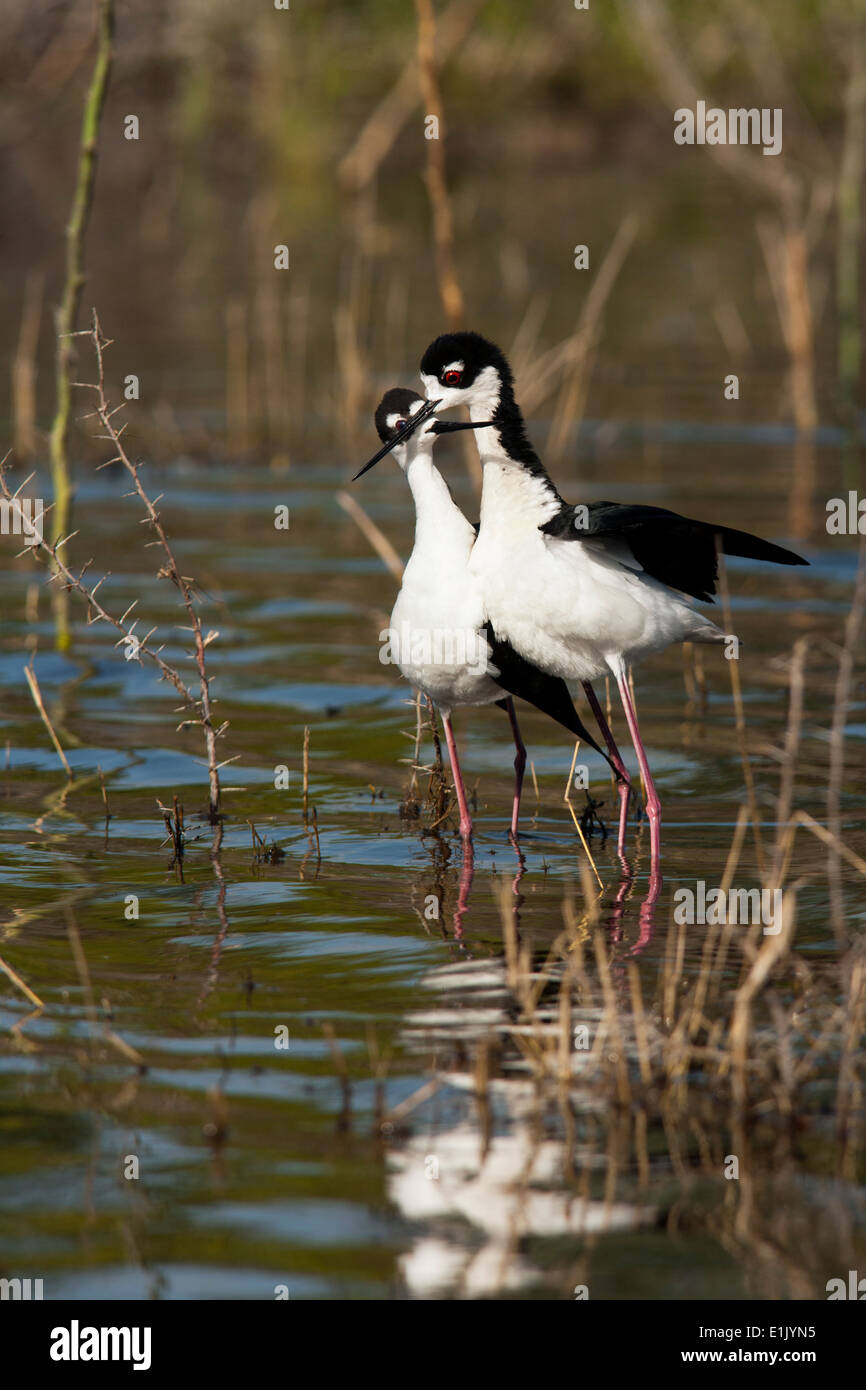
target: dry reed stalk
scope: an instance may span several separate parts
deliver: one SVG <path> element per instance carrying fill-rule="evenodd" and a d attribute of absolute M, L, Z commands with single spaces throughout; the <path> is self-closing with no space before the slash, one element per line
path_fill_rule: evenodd
<path fill-rule="evenodd" d="M 344 155 L 337 168 L 338 178 L 347 190 L 358 192 L 371 181 L 419 103 L 418 73 L 414 62 L 410 61 L 402 65 L 400 75 L 395 84 L 375 109 L 362 128 L 350 150 Z M 440 67 L 461 47 L 484 0 L 453 0 L 439 19 L 437 38 L 438 55 L 434 50 L 433 61 Z"/>
<path fill-rule="evenodd" d="M 606 305 L 639 228 L 640 220 L 636 214 L 630 212 L 622 220 L 585 298 L 573 338 L 569 356 L 570 376 L 562 383 L 546 447 L 553 463 L 561 461 L 569 441 L 578 429 L 583 414 L 592 367 L 603 324 L 603 316 Z"/>
<path fill-rule="evenodd" d="M 804 672 L 806 658 L 810 644 L 808 638 L 800 638 L 795 642 L 792 652 L 789 675 L 789 714 L 780 761 L 781 766 L 779 791 L 777 796 L 776 831 L 773 860 L 770 870 L 770 888 L 781 887 L 783 870 L 785 830 L 790 820 L 802 721 L 805 685 Z"/>
<path fill-rule="evenodd" d="M 520 999 L 521 989 L 517 927 L 514 918 L 515 901 L 508 882 L 493 885 L 493 890 L 501 918 L 505 951 L 506 981 L 508 989 L 516 999 Z"/>
<path fill-rule="evenodd" d="M 63 766 L 67 776 L 71 780 L 73 775 L 70 765 L 49 717 L 42 698 L 41 692 L 31 659 L 31 663 L 24 667 L 24 671 L 33 701 L 48 732 L 54 747 Z"/>
<path fill-rule="evenodd" d="M 845 768 L 845 730 L 850 702 L 855 663 L 866 604 L 866 546 L 861 545 L 860 558 L 852 603 L 845 622 L 843 647 L 840 654 L 834 694 L 833 715 L 831 719 L 827 795 L 828 828 L 833 839 L 827 864 L 832 924 L 838 943 L 843 944 L 847 938 L 845 922 L 840 853 L 836 847 L 842 838 L 841 792 Z"/>
<path fill-rule="evenodd" d="M 225 312 L 226 346 L 226 377 L 225 398 L 227 447 L 230 454 L 237 457 L 246 457 L 250 451 L 249 350 L 249 336 L 246 303 L 242 297 L 234 295 L 227 300 Z"/>
<path fill-rule="evenodd" d="M 706 1002 L 718 993 L 733 928 L 731 924 L 725 924 L 723 931 L 715 921 L 706 933 L 698 978 L 695 989 L 689 1031 L 690 1037 L 694 1037 L 700 1025 L 700 1021 Z M 749 817 L 748 807 L 740 805 L 720 888 L 726 899 L 739 863 Z M 718 938 L 719 943 L 715 961 L 712 954 Z"/>
<path fill-rule="evenodd" d="M 13 968 L 0 956 L 0 969 L 37 1009 L 41 1009 L 45 1007 L 42 1001 Z"/>
<path fill-rule="evenodd" d="M 550 303 L 550 296 L 538 293 L 528 300 L 524 315 L 513 338 L 509 356 L 516 380 L 520 381 L 537 355 L 540 331 Z"/>
<path fill-rule="evenodd" d="M 61 299 L 56 315 L 56 409 L 50 436 L 50 454 L 53 491 L 52 540 L 55 544 L 67 529 L 71 496 L 67 449 L 71 404 L 71 380 L 74 351 L 73 341 L 84 282 L 83 246 L 93 197 L 99 128 L 112 65 L 115 10 L 113 0 L 96 0 L 97 52 L 83 111 L 75 186 L 71 211 L 66 228 L 65 276 Z M 60 646 L 68 646 L 68 635 L 65 630 L 65 615 L 59 615 L 61 620 L 58 635 Z"/>
<path fill-rule="evenodd" d="M 747 745 L 745 712 L 739 673 L 738 657 L 728 660 L 735 714 L 735 720 L 755 846 L 759 875 L 764 879 L 764 857 L 761 830 L 761 819 L 757 799 L 753 773 Z M 717 542 L 718 579 L 719 593 L 725 630 L 730 636 L 733 632 L 728 583 L 724 556 Z"/>
<path fill-rule="evenodd" d="M 92 1046 L 95 1043 L 98 1031 L 98 1016 L 88 966 L 76 920 L 70 908 L 67 908 L 64 914 L 66 923 L 67 934 L 74 961 L 84 995 L 86 1015 L 88 1019 Z"/>
<path fill-rule="evenodd" d="M 417 61 L 425 118 L 436 118 L 436 138 L 426 138 L 426 164 L 425 177 L 433 219 L 435 259 L 440 297 L 448 326 L 452 331 L 462 327 L 464 316 L 464 302 L 455 266 L 453 216 L 445 170 L 444 141 L 444 121 L 435 58 L 436 23 L 432 0 L 415 0 L 417 19 Z"/>
<path fill-rule="evenodd" d="M 593 942 L 605 1010 L 605 1020 L 609 1020 L 606 1027 L 616 1049 L 614 1059 L 617 1081 L 617 1096 L 621 1105 L 627 1109 L 631 1103 L 631 1089 L 625 1052 L 625 1036 L 619 1016 L 616 993 L 613 986 L 609 960 L 603 935 L 598 929 L 593 932 Z"/>
<path fill-rule="evenodd" d="M 638 968 L 634 960 L 627 963 L 627 972 L 631 996 L 639 1067 L 642 1082 L 645 1087 L 649 1087 L 652 1080 L 652 1072 L 649 1051 L 649 1038 Z"/>
<path fill-rule="evenodd" d="M 292 414 L 297 421 L 303 422 L 305 417 L 306 397 L 307 359 L 310 294 L 306 286 L 293 291 L 289 301 L 288 316 L 288 341 L 290 353 L 291 368 Z"/>
<path fill-rule="evenodd" d="M 852 1182 L 856 1181 L 857 1130 L 863 1129 L 863 1086 L 857 1070 L 857 1060 L 861 1053 L 866 1015 L 866 960 L 862 943 L 859 943 L 857 957 L 851 968 L 846 990 L 847 1000 L 836 1095 L 837 1125 L 837 1137 L 841 1147 L 839 1166 L 840 1175 Z"/>
<path fill-rule="evenodd" d="M 812 818 L 807 812 L 800 810 L 794 814 L 792 825 L 793 831 L 800 823 L 808 829 L 827 846 L 831 848 L 862 874 L 866 876 L 866 861 L 854 852 L 838 837 Z"/>
<path fill-rule="evenodd" d="M 766 936 L 760 948 L 756 951 L 747 975 L 736 991 L 729 1030 L 730 1060 L 734 1106 L 740 1111 L 745 1108 L 748 1093 L 747 1069 L 753 1017 L 753 1005 L 756 997 L 764 988 L 772 973 L 788 953 L 793 940 L 796 920 L 796 893 L 790 890 L 784 893 L 782 905 L 782 929 L 777 935 Z M 724 1076 L 728 1068 L 728 1062 L 724 1062 L 720 1074 Z M 746 944 L 751 945 L 752 930 Z"/>
<path fill-rule="evenodd" d="M 784 159 L 767 160 L 750 146 L 736 144 L 706 145 L 707 152 L 740 183 L 751 188 L 760 199 L 773 198 L 777 206 L 774 218 L 758 218 L 758 235 L 763 249 L 783 337 L 789 355 L 791 404 L 797 428 L 810 434 L 817 423 L 815 380 L 814 328 L 809 285 L 809 253 L 831 208 L 833 181 L 825 175 L 815 175 L 809 188 L 798 170 L 795 174 Z M 620 0 L 644 42 L 646 58 L 672 108 L 695 107 L 699 99 L 711 104 L 704 81 L 697 81 L 663 0 Z M 817 157 L 812 167 L 827 167 L 827 153 L 812 121 L 803 131 Z M 777 76 L 786 76 L 778 56 L 774 65 Z M 743 50 L 751 61 L 755 55 L 747 41 Z"/>
<path fill-rule="evenodd" d="M 404 566 L 395 548 L 357 500 L 343 489 L 335 494 L 337 502 L 346 513 L 355 521 L 362 533 L 388 570 L 399 582 L 402 578 Z"/>
<path fill-rule="evenodd" d="M 790 361 L 790 393 L 792 410 L 798 430 L 810 435 L 818 425 L 814 352 L 814 327 L 808 280 L 808 247 L 804 227 L 791 224 L 787 216 L 780 222 L 775 219 L 760 216 L 756 222 L 758 237 L 764 257 L 785 345 Z"/>
<path fill-rule="evenodd" d="M 24 297 L 19 335 L 12 367 L 13 448 L 18 458 L 25 461 L 33 457 L 37 448 L 36 408 L 37 353 L 44 292 L 44 272 L 31 270 L 25 278 Z"/>
<path fill-rule="evenodd" d="M 582 827 L 573 807 L 571 799 L 572 780 L 574 775 L 574 770 L 580 746 L 580 740 L 576 740 L 575 747 L 566 785 L 563 795 L 563 800 L 567 806 L 571 816 L 582 846 L 599 886 L 603 890 L 604 886 L 584 834 Z"/>
<path fill-rule="evenodd" d="M 344 440 L 348 443 L 356 438 L 363 405 L 368 395 L 366 357 L 361 344 L 362 307 L 364 302 L 363 272 L 365 259 L 361 252 L 353 256 L 349 276 L 348 289 L 341 283 L 341 297 L 334 314 L 335 347 L 340 384 L 336 407 Z"/>
<path fill-rule="evenodd" d="M 860 319 L 860 253 L 864 159 L 866 148 L 866 63 L 861 19 L 860 31 L 847 49 L 848 78 L 844 100 L 845 124 L 836 191 L 837 220 L 836 297 L 838 328 L 837 359 L 838 388 L 844 411 L 851 412 L 859 397 L 862 350 Z"/>
<path fill-rule="evenodd" d="M 279 471 L 286 469 L 289 465 L 288 439 L 289 427 L 288 403 L 289 397 L 286 368 L 286 354 L 282 340 L 281 329 L 280 296 L 275 284 L 269 280 L 260 285 L 257 297 L 257 319 L 260 327 L 269 454 L 271 467 Z"/>

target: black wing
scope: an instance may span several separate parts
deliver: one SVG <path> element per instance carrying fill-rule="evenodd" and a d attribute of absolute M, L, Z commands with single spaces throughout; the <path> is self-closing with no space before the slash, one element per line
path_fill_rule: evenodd
<path fill-rule="evenodd" d="M 493 679 L 511 695 L 524 699 L 563 726 L 577 738 L 587 743 L 604 757 L 616 775 L 616 771 L 605 753 L 583 725 L 564 680 L 547 674 L 521 656 L 508 642 L 498 639 L 489 621 L 485 628 L 485 635 L 492 651 L 492 663 L 499 672 Z M 504 707 L 505 700 L 495 702 Z"/>
<path fill-rule="evenodd" d="M 566 507 L 539 529 L 544 533 L 564 540 L 615 541 L 628 545 L 635 560 L 647 574 L 665 584 L 706 602 L 711 602 L 718 576 L 717 543 L 724 554 L 788 565 L 807 565 L 808 561 L 791 551 L 745 532 L 687 518 L 667 509 L 641 505 L 624 505 L 606 501 L 587 503 L 584 508 Z"/>

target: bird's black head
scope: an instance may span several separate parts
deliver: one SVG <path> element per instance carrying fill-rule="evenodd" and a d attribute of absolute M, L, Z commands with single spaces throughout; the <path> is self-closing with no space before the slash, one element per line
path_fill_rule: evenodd
<path fill-rule="evenodd" d="M 388 443 L 409 423 L 412 416 L 425 403 L 423 398 L 416 392 L 410 389 L 400 387 L 388 389 L 377 407 L 375 414 L 375 424 L 379 437 L 383 444 Z"/>
<path fill-rule="evenodd" d="M 440 335 L 426 350 L 421 361 L 420 371 L 428 399 L 439 400 L 438 411 L 462 404 L 475 405 L 489 412 L 491 419 L 501 402 L 513 402 L 513 376 L 506 358 L 498 347 L 477 333 L 463 331 Z"/>
<path fill-rule="evenodd" d="M 405 388 L 391 388 L 383 397 L 375 411 L 375 425 L 383 446 L 355 476 L 354 481 L 370 469 L 382 458 L 393 451 L 401 469 L 406 467 L 409 455 L 405 446 L 411 438 L 415 451 L 431 451 L 436 437 L 440 434 L 480 427 L 476 424 L 438 420 L 434 416 L 437 402 L 423 399 L 416 391 Z"/>
<path fill-rule="evenodd" d="M 421 362 L 420 371 L 428 401 L 436 401 L 437 412 L 459 405 L 469 406 L 476 422 L 485 419 L 494 425 L 501 445 L 507 457 L 543 477 L 547 476 L 526 434 L 523 419 L 514 395 L 512 370 L 505 356 L 497 346 L 477 333 L 467 331 L 440 335 L 426 350 Z"/>

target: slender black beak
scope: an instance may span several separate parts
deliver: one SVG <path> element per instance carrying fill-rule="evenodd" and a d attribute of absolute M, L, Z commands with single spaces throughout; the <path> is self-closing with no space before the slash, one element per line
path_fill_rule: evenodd
<path fill-rule="evenodd" d="M 432 427 L 432 431 L 437 435 L 464 430 L 486 428 L 492 425 L 494 421 L 484 422 L 486 421 L 476 422 L 472 421 L 466 422 L 458 422 L 446 420 L 437 420 Z"/>
<path fill-rule="evenodd" d="M 430 417 L 441 402 L 438 400 L 426 402 L 424 406 L 414 414 L 401 431 L 400 431 L 373 456 L 352 479 L 353 482 L 357 480 L 397 446 L 406 440 L 413 434 L 420 424 Z"/>

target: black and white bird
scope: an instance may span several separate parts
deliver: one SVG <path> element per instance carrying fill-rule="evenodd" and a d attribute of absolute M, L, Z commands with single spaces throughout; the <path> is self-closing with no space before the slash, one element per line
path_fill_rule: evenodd
<path fill-rule="evenodd" d="M 466 570 L 477 589 L 479 604 L 499 637 L 540 670 L 570 682 L 582 682 L 595 714 L 602 714 L 590 682 L 609 674 L 615 678 L 645 787 L 651 842 L 652 876 L 657 879 L 660 854 L 660 805 L 641 738 L 627 673 L 633 663 L 676 642 L 722 642 L 726 634 L 693 606 L 693 599 L 711 602 L 717 578 L 718 552 L 789 565 L 809 563 L 793 552 L 744 532 L 687 518 L 662 508 L 600 501 L 574 506 L 565 503 L 531 445 L 514 394 L 512 372 L 502 351 L 477 333 L 459 332 L 439 336 L 424 353 L 420 370 L 431 414 L 465 404 L 474 423 L 483 470 L 480 528 Z M 615 766 L 625 771 L 603 716 L 601 727 Z M 624 798 L 620 824 L 621 848 L 626 806 Z"/>
<path fill-rule="evenodd" d="M 455 706 L 497 704 L 507 711 L 515 744 L 515 781 L 511 828 L 515 838 L 526 755 L 511 696 L 519 695 L 606 757 L 581 722 L 564 680 L 539 670 L 498 637 L 486 620 L 479 579 L 468 570 L 477 530 L 454 502 L 447 484 L 433 462 L 433 449 L 438 435 L 471 426 L 436 419 L 422 397 L 413 391 L 395 387 L 386 393 L 375 412 L 375 425 L 384 446 L 355 477 L 359 477 L 392 450 L 411 488 L 416 514 L 414 546 L 406 568 L 379 659 L 395 662 L 407 680 L 438 706 L 441 710 L 460 814 L 460 835 L 468 842 L 473 831 L 450 715 Z"/>

